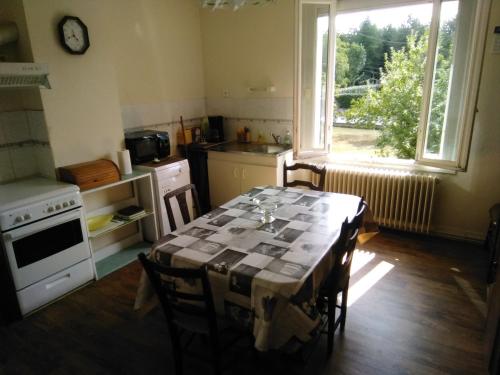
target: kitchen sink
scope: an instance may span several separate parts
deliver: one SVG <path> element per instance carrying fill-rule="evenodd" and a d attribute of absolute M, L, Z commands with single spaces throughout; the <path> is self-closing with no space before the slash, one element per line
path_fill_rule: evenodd
<path fill-rule="evenodd" d="M 230 143 L 222 144 L 215 147 L 210 150 L 225 152 L 230 152 L 249 153 L 256 154 L 277 155 L 281 153 L 291 149 L 291 145 L 273 144 L 241 143 L 232 142 Z"/>
<path fill-rule="evenodd" d="M 247 153 L 248 152 L 260 153 L 271 154 L 277 154 L 282 152 L 290 148 L 284 145 L 272 144 L 255 144 L 253 145 L 249 145 Z"/>

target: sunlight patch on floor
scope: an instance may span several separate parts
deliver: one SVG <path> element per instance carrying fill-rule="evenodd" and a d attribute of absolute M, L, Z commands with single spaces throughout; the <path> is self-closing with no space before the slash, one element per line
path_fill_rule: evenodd
<path fill-rule="evenodd" d="M 353 304 L 361 297 L 367 292 L 379 281 L 388 273 L 394 268 L 393 264 L 383 261 L 381 262 L 360 279 L 356 283 L 349 287 L 349 292 L 348 297 L 347 306 L 351 306 Z"/>
<path fill-rule="evenodd" d="M 353 257 L 351 265 L 351 269 L 350 273 L 351 277 L 355 274 L 367 264 L 375 258 L 375 253 L 357 249 L 355 251 L 354 249 Z"/>
<path fill-rule="evenodd" d="M 462 278 L 457 276 L 453 276 L 455 280 L 460 287 L 472 303 L 483 317 L 486 318 L 487 314 L 487 305 L 468 281 Z"/>

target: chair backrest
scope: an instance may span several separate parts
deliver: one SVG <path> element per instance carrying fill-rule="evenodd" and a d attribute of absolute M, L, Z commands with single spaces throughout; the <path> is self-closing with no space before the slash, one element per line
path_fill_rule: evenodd
<path fill-rule="evenodd" d="M 195 185 L 189 184 L 182 187 L 172 191 L 164 195 L 164 200 L 169 224 L 171 231 L 175 231 L 177 229 L 177 225 L 170 200 L 175 197 L 178 203 L 183 222 L 184 225 L 189 223 L 191 220 L 189 211 L 187 195 L 190 190 L 192 196 L 193 202 L 195 206 L 196 214 L 193 218 L 194 220 L 200 213 L 200 207 L 199 203 L 198 196 Z"/>
<path fill-rule="evenodd" d="M 325 180 L 326 174 L 326 167 L 320 168 L 316 166 L 303 163 L 297 163 L 288 167 L 285 161 L 283 171 L 283 186 L 286 187 L 305 186 L 313 190 L 320 191 L 324 191 Z M 295 171 L 298 170 L 309 170 L 313 174 L 319 175 L 319 181 L 317 185 L 315 185 L 310 181 L 296 180 L 292 181 L 288 181 L 288 171 Z"/>
<path fill-rule="evenodd" d="M 347 217 L 342 224 L 339 237 L 332 247 L 332 249 L 335 259 L 334 266 L 332 270 L 332 274 L 336 281 L 334 282 L 341 283 L 349 278 L 350 269 L 359 231 L 367 205 L 362 197 L 359 203 L 357 213 L 350 222 Z"/>
<path fill-rule="evenodd" d="M 207 333 L 213 334 L 217 335 L 217 322 L 215 309 L 211 289 L 205 268 L 200 268 L 194 269 L 184 268 L 166 267 L 152 261 L 148 260 L 145 254 L 141 253 L 138 256 L 161 304 L 166 317 L 171 332 L 177 331 L 171 326 L 186 328 L 181 322 L 187 319 L 192 318 L 199 321 L 203 321 L 206 325 Z M 201 286 L 199 293 L 182 291 L 177 290 L 176 282 L 182 279 L 187 283 L 191 285 Z"/>
<path fill-rule="evenodd" d="M 346 219 L 342 225 L 339 237 L 332 248 L 335 259 L 334 266 L 332 270 L 333 282 L 336 285 L 342 285 L 349 277 L 352 260 L 357 240 L 359 230 Z"/>
<path fill-rule="evenodd" d="M 351 221 L 352 225 L 357 229 L 359 229 L 363 221 L 363 218 L 367 208 L 367 204 L 363 197 L 361 198 L 360 202 L 359 202 L 356 215 L 355 215 Z"/>

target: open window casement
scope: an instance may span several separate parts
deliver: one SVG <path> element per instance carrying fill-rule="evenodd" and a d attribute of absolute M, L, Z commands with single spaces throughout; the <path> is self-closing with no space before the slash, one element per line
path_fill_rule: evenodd
<path fill-rule="evenodd" d="M 416 160 L 418 164 L 449 169 L 465 170 L 467 163 L 474 119 L 485 38 L 489 0 L 433 0 L 433 14 L 429 38 L 429 43 L 423 91 L 423 96 L 416 156 Z M 440 50 L 442 41 L 441 34 L 445 32 L 447 25 L 443 20 L 446 16 L 450 18 L 451 13 L 456 14 L 456 27 L 453 33 L 453 49 L 449 66 L 444 66 L 440 54 Z"/>
<path fill-rule="evenodd" d="M 336 0 L 296 0 L 296 43 L 294 99 L 294 158 L 309 158 L 327 154 L 331 143 L 331 128 L 333 120 L 333 99 L 334 71 L 335 31 L 334 25 L 336 5 Z"/>

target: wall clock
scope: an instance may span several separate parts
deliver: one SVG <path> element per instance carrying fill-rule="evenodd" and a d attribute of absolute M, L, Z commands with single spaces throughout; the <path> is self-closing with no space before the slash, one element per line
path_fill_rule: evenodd
<path fill-rule="evenodd" d="M 59 39 L 62 46 L 66 51 L 72 54 L 83 54 L 86 52 L 90 45 L 87 26 L 77 17 L 69 16 L 64 16 L 58 24 Z"/>

